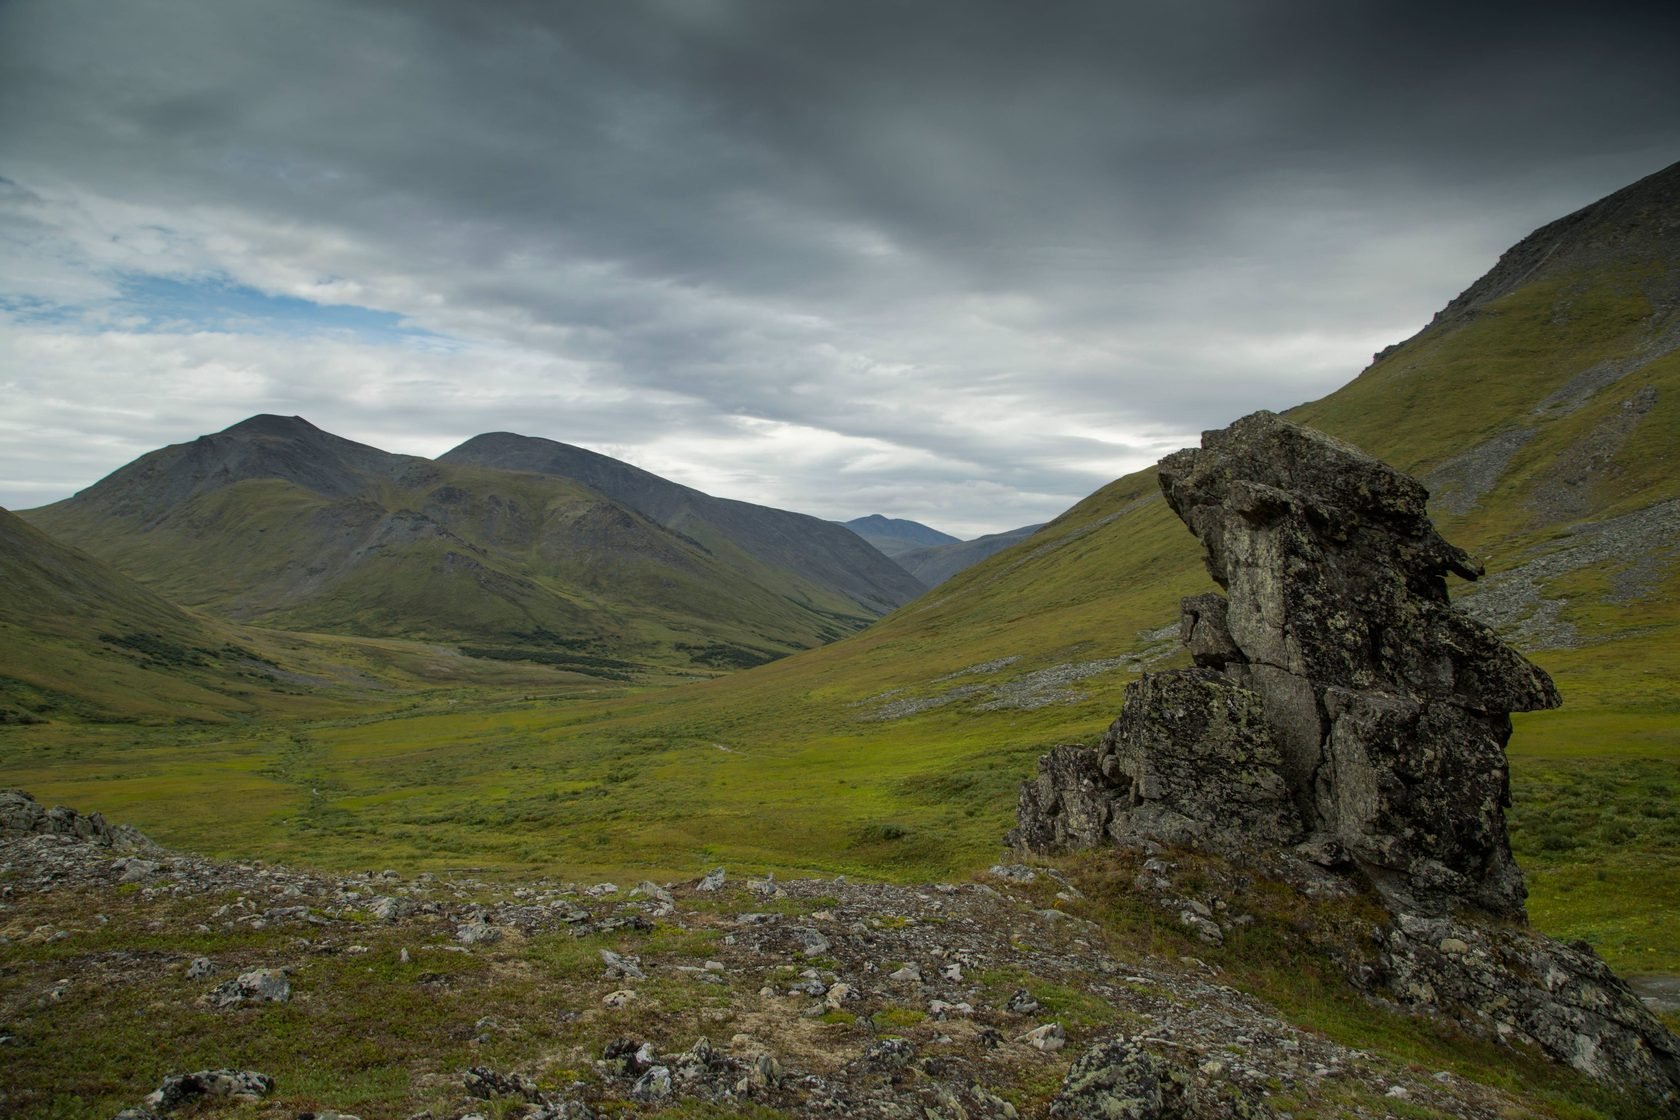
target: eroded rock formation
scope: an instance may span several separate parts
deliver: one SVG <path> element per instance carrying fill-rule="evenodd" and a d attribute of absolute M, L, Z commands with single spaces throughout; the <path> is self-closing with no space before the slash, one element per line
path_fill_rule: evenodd
<path fill-rule="evenodd" d="M 1507 844 L 1504 813 L 1509 791 L 1504 755 L 1510 712 L 1557 706 L 1558 694 L 1545 673 L 1448 603 L 1446 576 L 1479 577 L 1477 562 L 1439 536 L 1425 513 L 1427 493 L 1416 481 L 1347 445 L 1262 411 L 1161 462 L 1159 480 L 1168 503 L 1204 545 L 1209 572 L 1229 597 L 1209 593 L 1184 600 L 1180 633 L 1198 669 L 1148 675 L 1128 688 L 1124 710 L 1092 756 L 1053 756 L 1042 779 L 1023 790 L 1017 843 L 1032 849 L 1144 837 L 1227 850 L 1301 843 L 1327 861 L 1351 860 L 1399 907 L 1442 915 L 1466 904 L 1499 916 L 1522 916 L 1525 891 Z M 1068 780 L 1081 766 L 1096 772 Z"/>
<path fill-rule="evenodd" d="M 1677 1043 L 1589 950 L 1562 946 L 1522 927 L 1526 891 L 1507 840 L 1509 712 L 1556 707 L 1560 698 L 1547 674 L 1448 602 L 1447 575 L 1478 578 L 1481 566 L 1438 534 L 1426 515 L 1427 492 L 1417 481 L 1328 436 L 1261 411 L 1160 462 L 1158 475 L 1166 500 L 1204 546 L 1208 571 L 1225 592 L 1184 599 L 1180 634 L 1197 668 L 1145 675 L 1127 688 L 1123 710 L 1097 747 L 1059 747 L 1041 759 L 1039 776 L 1023 785 L 1013 845 L 1040 853 L 1075 847 L 1177 845 L 1277 870 L 1313 895 L 1373 887 L 1395 921 L 1381 937 L 1380 970 L 1357 978 L 1421 1009 L 1448 1011 L 1487 1034 L 1528 1039 L 1562 1060 L 1605 1080 L 1633 1083 L 1660 1099 L 1674 1100 L 1680 1084 Z M 1203 915 L 1211 940 L 1219 926 Z"/>

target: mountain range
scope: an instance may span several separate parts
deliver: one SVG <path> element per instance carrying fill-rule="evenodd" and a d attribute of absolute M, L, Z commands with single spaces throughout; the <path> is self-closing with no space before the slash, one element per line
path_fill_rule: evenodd
<path fill-rule="evenodd" d="M 170 601 L 234 622 L 286 629 L 459 643 L 482 657 L 539 660 L 559 668 L 619 678 L 648 665 L 737 668 L 838 638 L 918 594 L 922 585 L 845 529 L 813 517 L 716 498 L 578 448 L 508 434 L 477 437 L 436 461 L 386 452 L 321 431 L 301 418 L 262 415 L 200 439 L 151 452 L 67 500 L 22 514 L 36 527 L 91 554 Z"/>
<path fill-rule="evenodd" d="M 959 572 L 1024 539 L 1041 528 L 1040 523 L 964 541 L 912 520 L 892 519 L 876 514 L 846 522 L 846 526 L 893 560 L 929 589 L 938 586 Z"/>

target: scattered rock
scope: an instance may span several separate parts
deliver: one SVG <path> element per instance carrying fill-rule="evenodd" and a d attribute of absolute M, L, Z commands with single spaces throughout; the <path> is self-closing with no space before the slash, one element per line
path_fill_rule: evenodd
<path fill-rule="evenodd" d="M 1049 1023 L 1038 1026 L 1020 1036 L 1019 1040 L 1039 1050 L 1046 1052 L 1053 1052 L 1062 1048 L 1066 1042 L 1065 1031 L 1059 1023 Z"/>
<path fill-rule="evenodd" d="M 462 1078 L 463 1086 L 470 1096 L 480 1099 L 489 1099 L 501 1097 L 517 1097 L 530 1102 L 538 1102 L 543 1098 L 535 1082 L 528 1076 L 516 1073 L 504 1074 L 485 1067 L 472 1067 L 467 1070 Z"/>
<path fill-rule="evenodd" d="M 635 957 L 622 956 L 610 950 L 602 949 L 598 952 L 606 967 L 605 973 L 608 978 L 619 979 L 643 980 L 647 977 Z"/>
<path fill-rule="evenodd" d="M 213 1069 L 166 1077 L 159 1088 L 149 1095 L 144 1102 L 145 1109 L 156 1114 L 164 1114 L 203 1098 L 224 1098 L 237 1101 L 255 1101 L 273 1092 L 275 1082 L 266 1074 L 247 1070 Z"/>
<path fill-rule="evenodd" d="M 225 1008 L 236 1006 L 244 1003 L 265 1002 L 289 1002 L 291 994 L 289 983 L 282 970 L 264 968 L 249 971 L 225 982 L 213 989 L 203 998 L 211 1006 Z"/>
<path fill-rule="evenodd" d="M 821 931 L 808 927 L 792 927 L 790 931 L 798 941 L 801 954 L 807 957 L 818 956 L 828 953 L 831 947 L 831 941 Z"/>

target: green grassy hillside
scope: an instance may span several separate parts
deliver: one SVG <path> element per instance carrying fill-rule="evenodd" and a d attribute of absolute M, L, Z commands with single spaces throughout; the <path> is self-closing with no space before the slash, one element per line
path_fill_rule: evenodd
<path fill-rule="evenodd" d="M 416 642 L 286 632 L 231 624 L 169 602 L 90 556 L 50 538 L 7 511 L 0 510 L 0 726 L 25 727 L 51 749 L 117 728 L 120 735 L 145 735 L 144 725 L 167 725 L 174 736 L 189 724 L 249 725 L 279 720 L 342 718 L 348 715 L 447 707 L 460 696 L 515 689 L 547 695 L 599 695 L 606 691 L 598 678 L 545 665 L 468 657 L 451 648 Z"/>
<path fill-rule="evenodd" d="M 578 483 L 536 474 L 396 456 L 331 436 L 296 418 L 258 417 L 216 435 L 154 452 L 71 499 L 25 514 L 38 526 L 86 550 L 173 601 L 239 622 L 296 630 L 452 642 L 483 658 L 532 660 L 609 679 L 626 679 L 650 667 L 689 669 L 702 674 L 761 662 L 840 637 L 870 620 L 850 598 L 756 559 L 722 539 L 708 545 L 674 532 Z"/>
<path fill-rule="evenodd" d="M 1178 598 L 1212 588 L 1193 539 L 1166 507 L 1150 470 L 1107 485 L 1021 544 L 969 569 L 855 637 L 760 668 L 682 689 L 562 703 L 505 698 L 453 710 L 374 715 L 237 737 L 205 732 L 190 743 L 132 738 L 67 747 L 25 727 L 12 735 L 5 780 L 66 801 L 108 809 L 185 846 L 335 865 L 483 866 L 558 873 L 691 874 L 710 864 L 919 878 L 966 872 L 997 859 L 1019 784 L 1048 745 L 1097 737 L 1119 708 L 1124 685 L 1146 666 L 1175 664 Z M 1566 700 L 1562 711 L 1521 716 L 1512 746 L 1514 840 L 1533 887 L 1532 914 L 1544 930 L 1592 939 L 1619 969 L 1680 971 L 1680 828 L 1680 548 L 1676 456 L 1680 395 L 1677 169 L 1525 240 L 1423 333 L 1389 352 L 1344 389 L 1291 413 L 1431 481 L 1444 534 L 1487 561 L 1488 577 L 1453 592 L 1553 673 Z M 151 783 L 206 793 L 256 772 L 272 785 L 262 810 L 208 808 L 199 820 L 180 819 Z"/>

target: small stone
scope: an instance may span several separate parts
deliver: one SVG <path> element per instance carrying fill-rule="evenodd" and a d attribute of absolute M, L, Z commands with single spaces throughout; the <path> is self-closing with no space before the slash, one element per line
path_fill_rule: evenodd
<path fill-rule="evenodd" d="M 915 1047 L 908 1039 L 895 1037 L 881 1040 L 871 1045 L 865 1056 L 867 1061 L 873 1064 L 890 1068 L 905 1068 L 915 1059 Z"/>
<path fill-rule="evenodd" d="M 407 899 L 387 896 L 376 898 L 369 907 L 369 912 L 377 919 L 389 922 L 395 922 L 409 915 L 414 909 L 413 903 Z"/>
<path fill-rule="evenodd" d="M 246 1002 L 287 1002 L 290 998 L 290 987 L 282 971 L 274 969 L 258 969 L 243 974 L 216 987 L 204 998 L 212 1005 L 218 1007 L 230 1007 Z"/>
<path fill-rule="evenodd" d="M 1470 948 L 1469 944 L 1460 938 L 1448 937 L 1441 940 L 1438 947 L 1441 952 L 1451 955 L 1462 955 L 1468 952 Z"/>
<path fill-rule="evenodd" d="M 1035 1028 L 1020 1036 L 1019 1040 L 1043 1052 L 1054 1052 L 1066 1045 L 1066 1034 L 1059 1023 L 1048 1023 Z"/>
<path fill-rule="evenodd" d="M 119 879 L 119 883 L 131 883 L 141 881 L 154 875 L 159 869 L 161 865 L 156 861 L 136 857 L 126 860 L 124 869 Z"/>
<path fill-rule="evenodd" d="M 894 981 L 912 983 L 922 983 L 923 975 L 919 966 L 914 963 L 909 963 L 890 974 L 889 979 Z"/>
<path fill-rule="evenodd" d="M 458 927 L 455 936 L 456 940 L 465 945 L 482 944 L 492 944 L 502 939 L 501 931 L 480 918 L 476 918 Z"/>
<path fill-rule="evenodd" d="M 831 944 L 828 938 L 818 930 L 808 927 L 794 927 L 791 931 L 799 942 L 801 954 L 807 957 L 818 956 L 826 953 L 831 949 Z"/>

